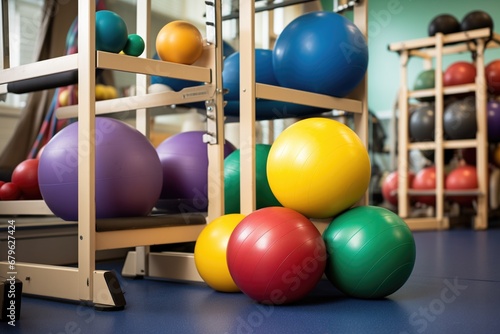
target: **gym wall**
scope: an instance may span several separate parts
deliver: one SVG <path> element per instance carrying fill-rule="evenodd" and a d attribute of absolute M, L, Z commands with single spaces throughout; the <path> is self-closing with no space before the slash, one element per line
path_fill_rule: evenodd
<path fill-rule="evenodd" d="M 395 100 L 399 85 L 400 68 L 398 54 L 386 50 L 389 43 L 427 37 L 428 24 L 435 16 L 446 13 L 453 15 L 460 21 L 469 12 L 475 10 L 482 10 L 487 12 L 492 16 L 495 26 L 494 30 L 499 31 L 500 23 L 500 2 L 488 0 L 444 0 L 440 1 L 430 0 L 369 0 L 368 15 L 368 42 L 370 59 L 368 68 L 369 100 L 369 107 L 381 118 L 390 117 L 392 107 Z M 413 58 L 409 63 L 408 81 L 411 86 L 422 67 L 422 61 Z M 466 53 L 458 56 L 446 56 L 443 60 L 443 68 L 458 60 L 471 61 L 470 54 Z M 486 52 L 485 60 L 486 64 L 494 59 L 500 58 L 500 49 L 493 49 Z M 333 1 L 329 0 L 322 0 L 323 8 L 331 10 Z"/>

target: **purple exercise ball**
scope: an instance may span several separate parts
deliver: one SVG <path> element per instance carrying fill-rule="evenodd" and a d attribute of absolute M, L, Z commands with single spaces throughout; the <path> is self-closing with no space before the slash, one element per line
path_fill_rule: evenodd
<path fill-rule="evenodd" d="M 95 124 L 95 174 L 96 218 L 109 218 L 139 216 L 147 216 L 153 208 L 160 195 L 163 174 L 159 158 L 155 149 L 146 137 L 136 129 L 125 123 L 111 118 L 97 117 Z M 78 153 L 78 121 L 62 129 L 57 135 L 53 137 L 45 147 L 40 158 L 38 174 L 40 188 L 43 198 L 48 206 L 55 215 L 65 220 L 72 221 L 78 220 L 78 154 L 87 154 L 87 150 Z"/>
<path fill-rule="evenodd" d="M 179 133 L 168 138 L 161 143 L 156 149 L 163 169 L 163 185 L 160 198 L 163 200 L 180 200 L 187 206 L 185 209 L 191 211 L 197 211 L 201 212 L 206 210 L 208 205 L 207 193 L 208 167 L 208 153 L 207 144 L 203 142 L 204 131 L 189 131 Z M 224 145 L 224 158 L 236 149 L 230 142 L 226 141 Z"/>
<path fill-rule="evenodd" d="M 487 122 L 488 132 L 488 142 L 500 142 L 500 103 L 493 101 L 489 101 L 487 107 L 487 112 L 488 118 Z"/>

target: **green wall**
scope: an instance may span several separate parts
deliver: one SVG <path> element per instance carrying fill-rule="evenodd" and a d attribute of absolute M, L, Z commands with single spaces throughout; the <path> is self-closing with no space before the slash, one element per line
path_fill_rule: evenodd
<path fill-rule="evenodd" d="M 445 13 L 453 15 L 460 21 L 469 12 L 475 10 L 482 10 L 488 12 L 492 17 L 496 27 L 495 31 L 500 31 L 500 1 L 494 0 L 444 0 L 440 1 L 432 0 L 369 0 L 368 15 L 368 34 L 369 56 L 368 80 L 369 108 L 378 113 L 386 112 L 391 110 L 395 100 L 399 85 L 400 64 L 398 54 L 387 50 L 389 43 L 427 37 L 428 24 L 435 16 Z M 411 59 L 409 63 L 409 83 L 411 87 L 415 78 L 422 69 L 422 62 L 417 59 Z M 443 60 L 443 68 L 458 60 L 472 60 L 469 52 L 460 55 L 446 56 Z M 486 63 L 494 59 L 500 58 L 500 49 L 491 49 L 486 52 L 485 59 Z M 322 2 L 325 10 L 332 9 L 332 0 L 323 0 Z"/>

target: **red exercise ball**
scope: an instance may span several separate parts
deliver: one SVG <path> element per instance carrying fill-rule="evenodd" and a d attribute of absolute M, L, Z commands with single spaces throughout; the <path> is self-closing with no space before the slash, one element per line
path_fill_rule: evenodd
<path fill-rule="evenodd" d="M 436 190 L 436 170 L 435 166 L 434 166 L 424 168 L 418 172 L 413 180 L 411 188 L 417 190 Z M 416 202 L 433 206 L 435 205 L 435 195 L 420 195 L 415 197 Z"/>
<path fill-rule="evenodd" d="M 384 199 L 392 205 L 397 206 L 398 204 L 398 197 L 397 193 L 398 185 L 398 172 L 393 170 L 384 180 L 382 186 L 382 194 Z M 415 176 L 413 172 L 408 172 L 408 187 L 410 187 L 412 183 Z"/>
<path fill-rule="evenodd" d="M 445 181 L 445 189 L 450 190 L 469 190 L 478 188 L 478 184 L 477 171 L 475 167 L 470 165 L 464 165 L 458 167 L 449 173 Z M 476 197 L 477 196 L 450 196 L 449 199 L 462 205 L 466 205 L 470 206 Z"/>
<path fill-rule="evenodd" d="M 16 166 L 12 174 L 12 182 L 18 185 L 21 190 L 24 199 L 31 200 L 38 199 L 42 199 L 42 197 L 39 186 L 38 177 L 38 171 L 39 159 L 27 159 Z"/>
<path fill-rule="evenodd" d="M 488 90 L 490 93 L 495 94 L 500 94 L 500 59 L 499 59 L 491 61 L 486 67 L 485 70 L 486 79 Z"/>
<path fill-rule="evenodd" d="M 253 212 L 244 218 L 233 231 L 229 239 L 227 249 L 227 262 L 230 274 L 240 290 L 253 299 L 263 304 L 289 304 L 302 298 L 314 288 L 323 275 L 326 264 L 326 248 L 321 235 L 311 221 L 301 214 L 291 209 L 282 207 L 267 207 Z"/>
<path fill-rule="evenodd" d="M 474 83 L 476 76 L 476 68 L 474 64 L 467 62 L 463 61 L 459 61 L 452 64 L 448 67 L 444 73 L 443 78 L 443 86 L 450 86 L 466 84 Z"/>
<path fill-rule="evenodd" d="M 21 190 L 18 186 L 18 185 L 12 182 L 7 182 L 0 186 L 0 200 L 16 200 L 20 199 L 21 195 Z"/>

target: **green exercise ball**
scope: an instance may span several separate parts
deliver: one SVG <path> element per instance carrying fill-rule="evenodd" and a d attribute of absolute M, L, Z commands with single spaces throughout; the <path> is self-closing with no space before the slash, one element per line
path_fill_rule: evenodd
<path fill-rule="evenodd" d="M 419 73 L 416 79 L 415 79 L 413 88 L 414 90 L 418 90 L 431 89 L 435 87 L 435 70 L 433 69 L 428 69 L 430 70 L 425 70 Z M 432 97 L 424 97 L 418 98 L 416 99 L 423 102 L 427 102 L 434 101 L 435 97 L 431 96 Z"/>
<path fill-rule="evenodd" d="M 225 209 L 225 214 L 236 213 L 240 213 L 240 151 L 239 149 L 226 156 L 224 163 L 224 187 Z M 268 182 L 266 170 L 267 160 L 271 145 L 263 144 L 257 144 L 255 148 L 256 178 L 256 208 L 258 209 L 271 206 L 281 206 L 281 205 L 272 192 Z"/>
<path fill-rule="evenodd" d="M 325 273 L 330 282 L 337 288 L 345 294 L 353 297 L 371 299 L 382 298 L 393 293 L 403 286 L 409 277 L 414 267 L 416 252 L 414 239 L 412 233 L 407 225 L 398 215 L 384 208 L 369 206 L 361 206 L 349 210 L 333 219 L 322 235 L 327 248 L 328 257 Z"/>

